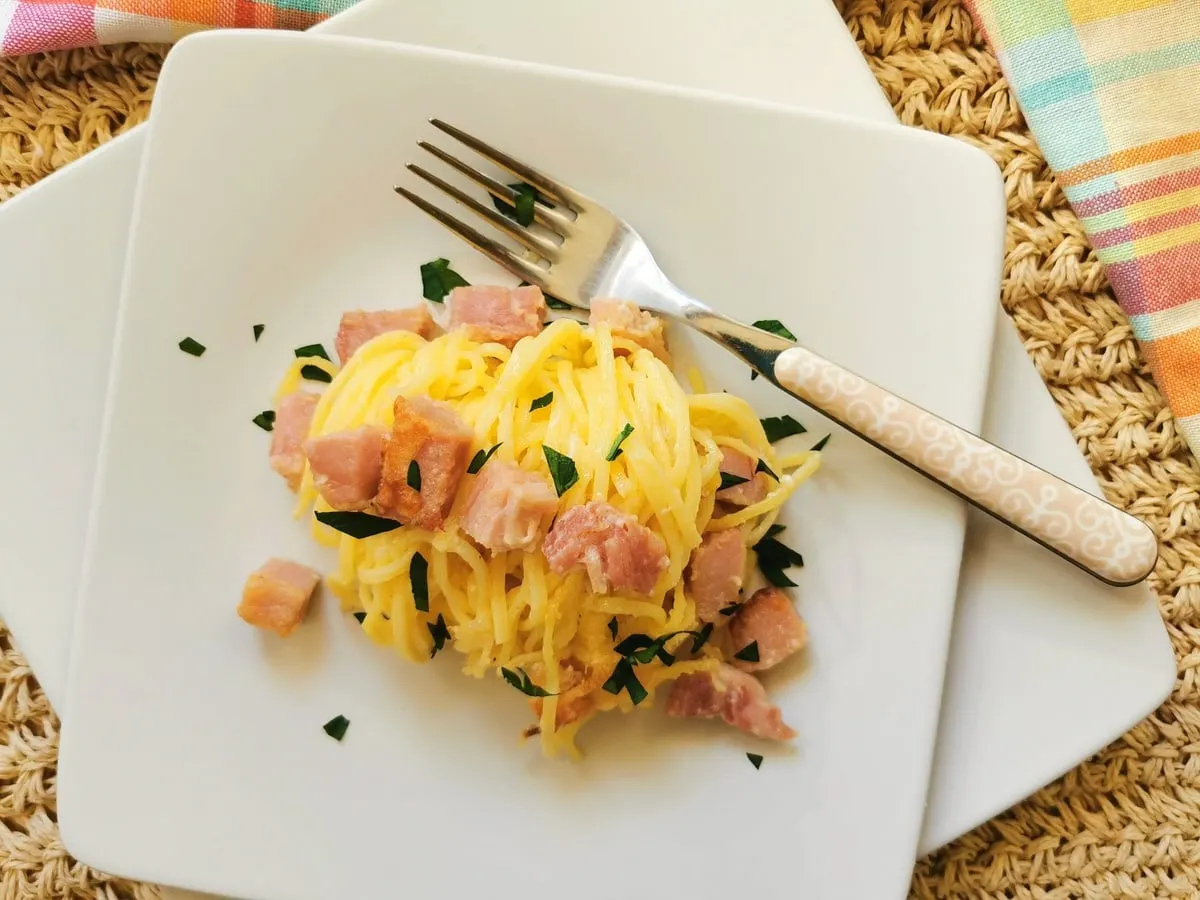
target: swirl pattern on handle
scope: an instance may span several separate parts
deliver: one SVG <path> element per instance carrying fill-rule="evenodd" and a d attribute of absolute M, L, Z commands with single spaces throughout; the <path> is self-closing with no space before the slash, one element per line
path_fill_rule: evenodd
<path fill-rule="evenodd" d="M 803 399 L 980 506 L 1072 560 L 1108 583 L 1126 585 L 1142 581 L 1154 567 L 1158 550 L 1155 535 L 1144 523 L 1119 509 L 805 349 L 798 347 L 783 352 L 774 364 L 778 382 Z"/>

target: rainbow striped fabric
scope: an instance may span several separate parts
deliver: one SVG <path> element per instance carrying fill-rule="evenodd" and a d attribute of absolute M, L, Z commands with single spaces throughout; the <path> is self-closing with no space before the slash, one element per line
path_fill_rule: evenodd
<path fill-rule="evenodd" d="M 1200 0 L 965 0 L 998 56 L 1033 133 L 1088 234 L 1183 435 L 1194 453 L 1200 454 Z"/>
<path fill-rule="evenodd" d="M 1200 0 L 964 0 L 998 55 L 1033 132 L 1086 229 L 1192 452 L 1200 453 Z M 303 29 L 354 4 L 347 0 L 0 0 L 0 56 L 129 40 L 174 41 L 193 31 L 214 27 L 265 27 Z"/>
<path fill-rule="evenodd" d="M 304 29 L 353 5 L 356 0 L 81 0 L 0 0 L 0 55 L 11 56 L 38 51 L 132 41 L 173 42 L 195 31 L 217 27 Z"/>

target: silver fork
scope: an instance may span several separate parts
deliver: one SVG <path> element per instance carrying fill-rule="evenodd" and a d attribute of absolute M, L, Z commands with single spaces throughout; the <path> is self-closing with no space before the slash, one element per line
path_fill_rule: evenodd
<path fill-rule="evenodd" d="M 633 301 L 645 309 L 687 323 L 728 349 L 781 389 L 835 421 L 853 433 L 1106 583 L 1125 586 L 1143 581 L 1153 569 L 1159 551 L 1154 533 L 1140 520 L 987 441 L 895 395 L 794 342 L 720 314 L 682 292 L 660 270 L 643 238 L 626 222 L 595 201 L 559 181 L 439 119 L 430 120 L 435 127 L 535 189 L 534 219 L 541 229 L 526 228 L 417 164 L 406 167 L 528 250 L 521 254 L 456 218 L 401 185 L 394 190 L 504 268 L 576 308 L 587 309 L 594 298 L 616 297 Z M 419 141 L 420 147 L 500 200 L 516 206 L 515 191 L 427 141 Z"/>

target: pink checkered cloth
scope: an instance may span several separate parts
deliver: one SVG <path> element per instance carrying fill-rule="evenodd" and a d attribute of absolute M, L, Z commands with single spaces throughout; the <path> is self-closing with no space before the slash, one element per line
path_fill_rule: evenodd
<path fill-rule="evenodd" d="M 61 0 L 0 0 L 0 56 L 13 56 L 33 52 L 132 41 L 173 42 L 193 32 L 216 27 L 304 29 L 353 5 L 357 0 L 182 0 L 88 0 L 84 2 L 65 2 Z"/>

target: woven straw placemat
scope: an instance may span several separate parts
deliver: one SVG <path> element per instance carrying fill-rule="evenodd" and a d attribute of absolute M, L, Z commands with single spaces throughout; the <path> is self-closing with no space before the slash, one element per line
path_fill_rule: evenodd
<path fill-rule="evenodd" d="M 1164 543 L 1153 581 L 1180 665 L 1175 691 L 1165 706 L 1119 741 L 1025 803 L 917 865 L 911 898 L 1020 898 L 1024 900 L 1191 898 L 1200 896 L 1200 718 L 1195 669 L 1200 660 L 1199 469 L 1184 447 L 1082 231 L 1024 124 L 1001 72 L 958 0 L 839 0 L 844 17 L 903 123 L 958 137 L 985 149 L 1004 171 L 1009 215 L 1002 301 L 1110 499 L 1149 521 Z M 165 47 L 124 46 L 109 49 L 69 51 L 0 62 L 0 201 L 145 118 Z M 0 898 L 153 898 L 156 890 L 103 876 L 71 860 L 61 844 L 55 822 L 55 772 L 59 724 L 9 635 L 0 632 Z"/>

